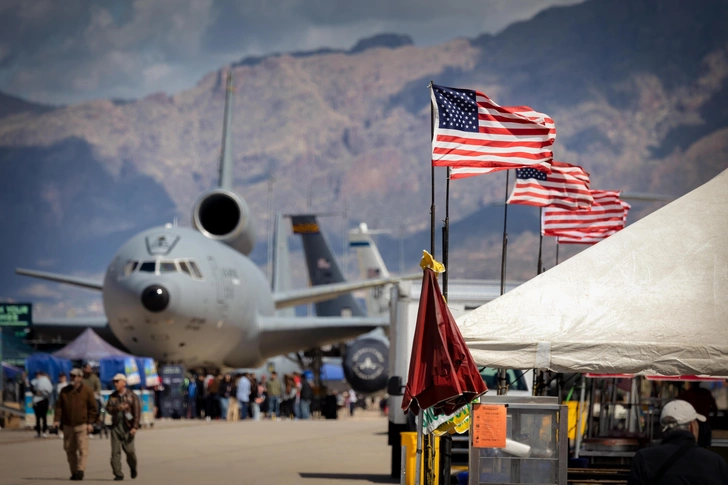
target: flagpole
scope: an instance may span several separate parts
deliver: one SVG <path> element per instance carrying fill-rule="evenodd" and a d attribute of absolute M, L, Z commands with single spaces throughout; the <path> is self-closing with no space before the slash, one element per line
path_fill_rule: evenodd
<path fill-rule="evenodd" d="M 509 170 L 506 170 L 506 179 L 504 205 L 504 221 L 503 230 L 502 251 L 501 270 L 500 295 L 505 294 L 506 265 L 507 255 L 507 220 L 508 204 Z M 499 369 L 497 383 L 498 381 L 497 395 L 503 395 L 507 394 L 508 387 L 507 378 L 507 373 L 506 369 Z"/>
<path fill-rule="evenodd" d="M 431 166 L 431 207 L 430 209 L 431 221 L 430 254 L 435 258 L 435 226 L 436 222 L 435 191 L 435 168 L 432 162 L 432 153 L 430 162 Z M 434 107 L 431 100 L 431 145 L 434 138 Z M 429 87 L 431 90 L 433 82 L 431 80 Z"/>
<path fill-rule="evenodd" d="M 444 224 L 442 229 L 443 243 L 442 255 L 445 271 L 442 275 L 443 279 L 442 293 L 446 301 L 448 297 L 449 251 L 449 203 L 450 187 L 451 167 L 447 167 L 446 192 L 445 218 L 443 222 Z"/>
<path fill-rule="evenodd" d="M 505 291 L 506 266 L 507 252 L 507 218 L 508 206 L 507 202 L 508 198 L 509 178 L 509 170 L 505 170 L 506 174 L 505 196 L 504 201 L 504 219 L 503 232 L 502 249 L 501 274 L 500 295 L 504 295 Z"/>
<path fill-rule="evenodd" d="M 537 271 L 537 275 L 540 275 L 543 271 L 542 249 L 543 245 L 543 231 L 539 230 L 540 236 L 539 247 L 538 260 Z M 543 208 L 539 206 L 539 219 L 541 220 L 543 216 Z M 541 225 L 540 220 L 538 225 Z"/>
<path fill-rule="evenodd" d="M 555 264 L 558 265 L 559 263 L 559 246 L 560 246 L 558 242 L 558 238 L 554 238 L 556 239 L 556 259 Z"/>

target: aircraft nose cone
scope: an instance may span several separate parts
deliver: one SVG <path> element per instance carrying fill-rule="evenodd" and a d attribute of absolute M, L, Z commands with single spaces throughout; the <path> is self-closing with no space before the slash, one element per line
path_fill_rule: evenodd
<path fill-rule="evenodd" d="M 142 292 L 141 301 L 144 307 L 151 312 L 160 312 L 167 308 L 170 299 L 168 290 L 160 285 L 151 285 Z"/>

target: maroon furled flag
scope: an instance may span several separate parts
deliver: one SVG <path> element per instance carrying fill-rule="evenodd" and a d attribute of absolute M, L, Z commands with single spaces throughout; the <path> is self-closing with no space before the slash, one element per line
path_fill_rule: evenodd
<path fill-rule="evenodd" d="M 550 206 L 569 210 L 590 208 L 593 202 L 593 198 L 589 189 L 589 174 L 580 167 L 563 162 L 554 161 L 551 165 L 551 173 L 546 173 L 530 167 L 516 170 L 516 182 L 513 192 L 506 203 L 536 206 Z"/>
<path fill-rule="evenodd" d="M 434 136 L 432 142 L 432 166 L 453 166 L 451 178 L 461 178 L 486 173 L 475 169 L 489 168 L 499 170 L 534 167 L 549 173 L 553 157 L 552 148 L 556 133 L 554 122 L 551 118 L 528 107 L 501 107 L 485 95 L 473 90 L 444 87 L 432 84 L 431 90 L 434 124 Z"/>
<path fill-rule="evenodd" d="M 436 273 L 431 269 L 424 269 L 420 299 L 407 383 L 401 407 L 405 411 L 410 410 L 417 416 L 421 409 L 433 408 L 434 414 L 451 414 L 486 392 L 487 388 L 440 291 Z"/>
<path fill-rule="evenodd" d="M 542 219 L 542 235 L 558 237 L 574 237 L 573 231 L 592 234 L 620 230 L 625 226 L 627 214 L 631 206 L 619 198 L 620 191 L 612 191 L 592 190 L 593 204 L 589 209 L 567 210 L 554 207 L 548 207 L 544 208 Z"/>

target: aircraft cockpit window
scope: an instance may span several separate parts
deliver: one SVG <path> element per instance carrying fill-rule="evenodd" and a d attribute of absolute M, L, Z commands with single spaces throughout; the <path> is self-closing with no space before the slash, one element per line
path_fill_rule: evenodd
<path fill-rule="evenodd" d="M 189 268 L 189 267 L 185 261 L 179 261 L 178 263 L 180 268 L 182 272 L 188 275 L 192 276 L 191 272 Z"/>
<path fill-rule="evenodd" d="M 127 262 L 124 269 L 124 276 L 128 276 L 135 271 L 136 268 L 138 267 L 139 263 L 138 261 L 127 261 Z"/>
<path fill-rule="evenodd" d="M 144 272 L 154 273 L 155 271 L 156 262 L 154 261 L 144 261 L 146 262 L 142 262 L 140 266 L 139 271 Z"/>
<path fill-rule="evenodd" d="M 177 272 L 177 269 L 174 261 L 160 261 L 160 265 L 159 269 L 160 273 L 172 273 Z"/>
<path fill-rule="evenodd" d="M 203 278 L 202 274 L 197 265 L 195 261 L 189 261 L 189 264 L 192 271 L 193 276 L 198 279 L 202 279 Z"/>

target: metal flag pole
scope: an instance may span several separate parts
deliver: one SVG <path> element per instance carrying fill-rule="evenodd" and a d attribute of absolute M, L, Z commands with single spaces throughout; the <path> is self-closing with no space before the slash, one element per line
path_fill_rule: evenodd
<path fill-rule="evenodd" d="M 507 218 L 508 206 L 507 202 L 508 198 L 509 178 L 509 170 L 506 170 L 506 183 L 505 187 L 504 210 L 504 222 L 503 231 L 502 250 L 501 271 L 500 294 L 502 296 L 505 292 L 506 265 L 507 253 Z"/>
<path fill-rule="evenodd" d="M 502 251 L 501 270 L 500 295 L 505 294 L 506 267 L 507 255 L 507 220 L 508 204 L 509 174 L 509 170 L 506 170 L 506 178 L 504 204 L 504 221 L 503 230 Z M 507 369 L 499 369 L 497 382 L 498 384 L 497 395 L 503 395 L 507 394 L 508 385 L 507 380 Z"/>
<path fill-rule="evenodd" d="M 432 152 L 431 154 L 430 160 L 431 170 L 431 207 L 430 209 L 431 221 L 430 254 L 435 258 L 435 221 L 436 217 L 435 196 L 435 168 L 432 162 Z M 434 138 L 434 107 L 431 100 L 431 144 Z M 431 91 L 433 83 L 431 80 L 428 87 Z"/>
<path fill-rule="evenodd" d="M 556 239 L 556 259 L 555 264 L 558 265 L 559 263 L 559 246 L 558 238 L 554 238 Z"/>
<path fill-rule="evenodd" d="M 443 242 L 442 257 L 445 268 L 445 272 L 442 274 L 443 280 L 442 292 L 446 302 L 448 298 L 449 250 L 449 203 L 450 189 L 451 167 L 447 167 L 446 192 L 445 218 L 443 222 L 442 232 Z"/>
<path fill-rule="evenodd" d="M 542 249 L 543 247 L 543 231 L 540 230 L 539 233 L 540 233 L 539 248 L 538 256 L 537 275 L 540 275 L 543 271 Z M 539 206 L 539 220 L 541 220 L 543 216 L 543 208 Z M 541 222 L 538 223 L 541 224 Z"/>

